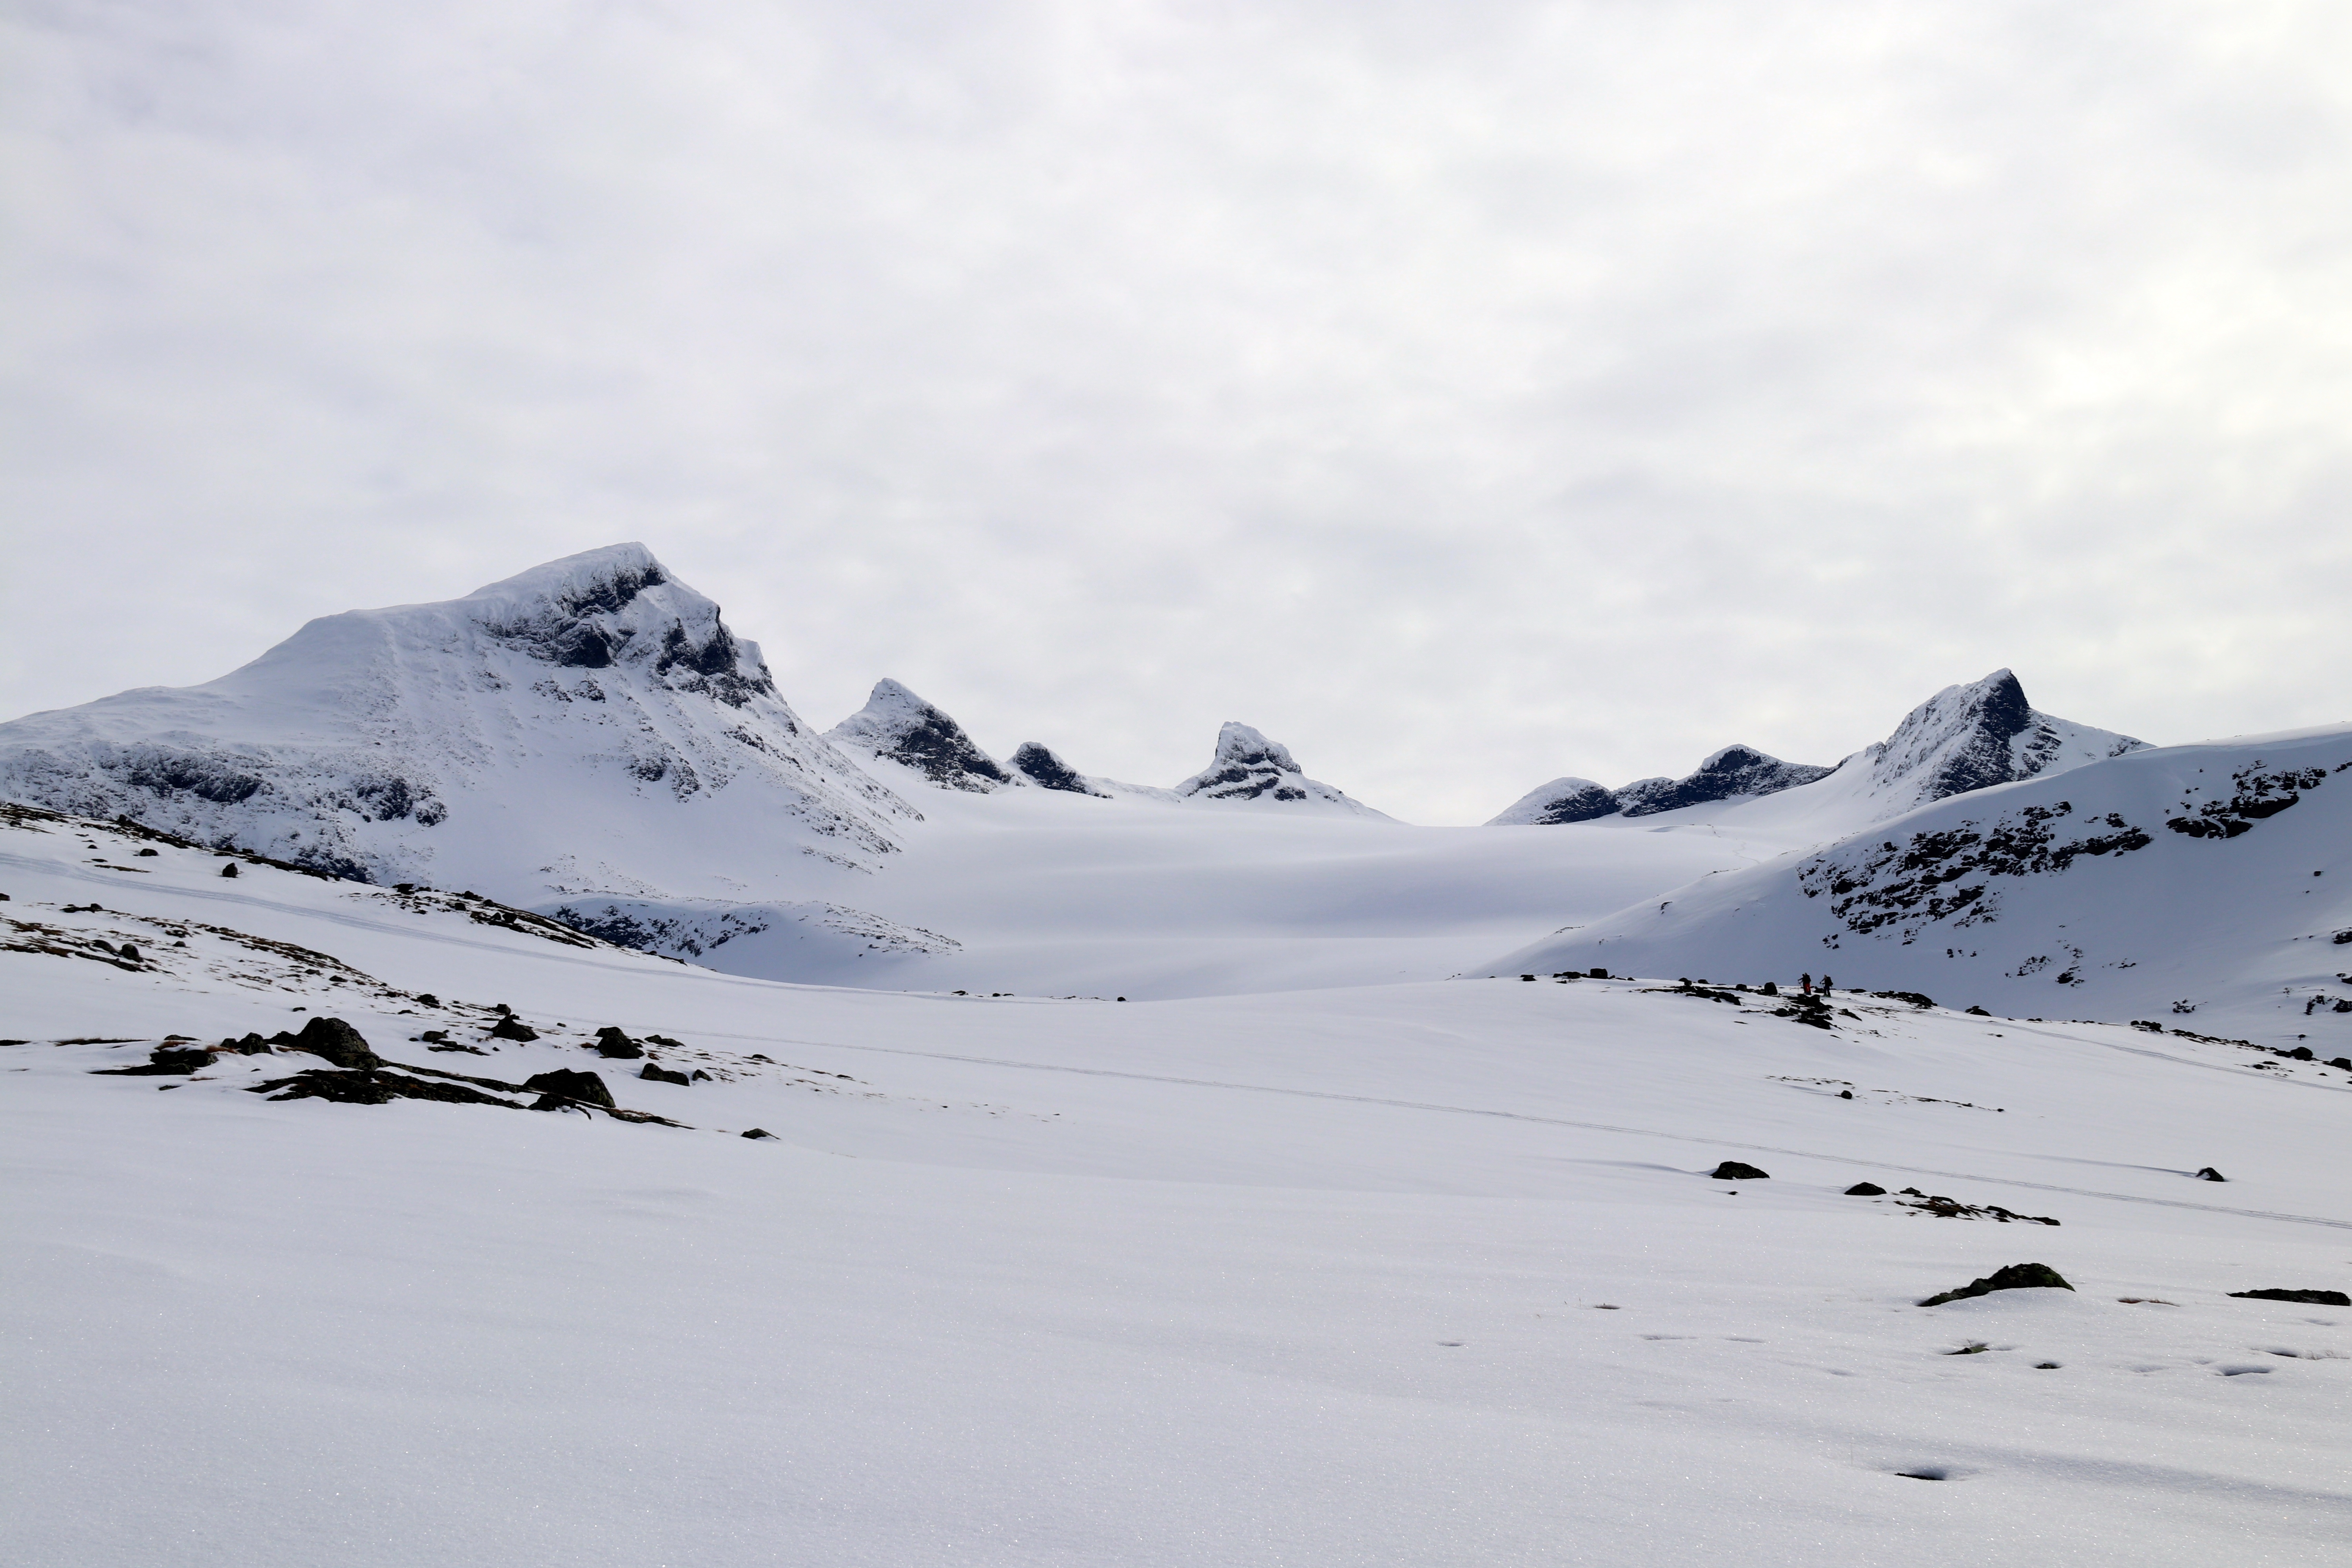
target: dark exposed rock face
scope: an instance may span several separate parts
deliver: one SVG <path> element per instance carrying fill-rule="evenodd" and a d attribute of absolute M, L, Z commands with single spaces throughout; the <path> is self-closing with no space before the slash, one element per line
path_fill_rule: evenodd
<path fill-rule="evenodd" d="M 249 1092 L 263 1093 L 275 1101 L 315 1098 L 343 1103 L 379 1105 L 402 1098 L 449 1103 L 484 1104 L 516 1109 L 514 1102 L 447 1079 L 423 1079 L 384 1070 L 313 1070 L 249 1087 Z"/>
<path fill-rule="evenodd" d="M 1851 843 L 1806 862 L 1797 872 L 1799 885 L 1808 898 L 1829 897 L 1831 912 L 1856 935 L 1899 924 L 1907 935 L 1937 921 L 1962 929 L 1990 917 L 1998 907 L 1997 880 L 2063 870 L 2078 857 L 2131 853 L 2153 842 L 2148 833 L 2115 814 L 2077 821 L 2070 801 L 2050 806 L 2028 805 L 1985 821 L 1967 820 L 1953 828 L 1912 834 L 1904 842 Z"/>
<path fill-rule="evenodd" d="M 941 787 L 984 794 L 1013 782 L 1013 775 L 977 747 L 955 720 L 896 680 L 886 679 L 877 683 L 865 708 L 833 728 L 827 738 L 909 767 Z"/>
<path fill-rule="evenodd" d="M 1989 1276 L 1973 1280 L 1968 1285 L 1933 1296 L 1921 1301 L 1920 1306 L 1935 1306 L 1963 1299 L 1984 1296 L 2000 1289 L 2040 1288 L 2074 1289 L 2058 1272 L 2045 1265 L 2028 1263 L 2004 1267 Z"/>
<path fill-rule="evenodd" d="M 2195 838 L 2231 839 L 2251 831 L 2255 823 L 2285 811 L 2300 802 L 2303 793 L 2319 787 L 2328 775 L 2322 767 L 2263 773 L 2259 763 L 2232 774 L 2233 794 L 2230 799 L 2203 801 L 2166 821 L 2168 829 Z"/>
<path fill-rule="evenodd" d="M 340 1018 L 319 1016 L 310 1019 L 299 1034 L 282 1034 L 272 1038 L 271 1044 L 315 1054 L 346 1069 L 372 1069 L 384 1064 L 355 1028 Z"/>
<path fill-rule="evenodd" d="M 615 1026 L 604 1026 L 597 1030 L 595 1048 L 601 1057 L 615 1059 L 630 1059 L 642 1058 L 645 1054 L 642 1046 Z"/>
<path fill-rule="evenodd" d="M 1106 793 L 1093 788 L 1055 753 L 1040 742 L 1025 742 L 1012 754 L 1012 766 L 1040 787 L 1107 798 Z"/>
<path fill-rule="evenodd" d="M 1808 784 L 1827 776 L 1833 769 L 1819 765 L 1786 763 L 1748 746 L 1733 745 L 1710 755 L 1693 773 L 1678 781 L 1659 777 L 1638 781 L 1613 793 L 1625 816 L 1637 816 L 1738 797 L 1766 795 Z"/>
<path fill-rule="evenodd" d="M 1555 826 L 1591 820 L 1617 814 L 1622 806 L 1614 793 L 1589 779 L 1565 776 L 1538 788 L 1490 821 L 1489 826 Z"/>
<path fill-rule="evenodd" d="M 593 1071 L 572 1069 L 556 1069 L 534 1075 L 523 1081 L 523 1089 L 539 1091 L 543 1097 L 531 1107 L 536 1110 L 562 1109 L 566 1101 L 574 1101 L 611 1110 L 615 1104 L 610 1090 L 599 1074 Z"/>
<path fill-rule="evenodd" d="M 2341 1291 L 2320 1289 L 2286 1289 L 2267 1288 L 2228 1293 L 2236 1299 L 2252 1299 L 2338 1307 L 2352 1307 L 2352 1296 Z"/>

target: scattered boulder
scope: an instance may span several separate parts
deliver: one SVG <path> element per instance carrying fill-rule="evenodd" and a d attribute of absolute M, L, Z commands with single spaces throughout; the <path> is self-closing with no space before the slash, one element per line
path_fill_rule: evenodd
<path fill-rule="evenodd" d="M 1780 993 L 1776 981 L 1767 981 L 1760 988 L 1760 994 L 1774 996 L 1778 996 Z"/>
<path fill-rule="evenodd" d="M 271 1044 L 257 1033 L 249 1032 L 245 1036 L 236 1039 L 225 1038 L 212 1049 L 217 1052 L 231 1052 L 242 1055 L 268 1054 L 272 1051 Z"/>
<path fill-rule="evenodd" d="M 1880 1196 L 1885 1194 L 1886 1189 L 1873 1183 L 1864 1181 L 1846 1189 L 1843 1195 Z"/>
<path fill-rule="evenodd" d="M 1769 1179 L 1769 1173 L 1757 1167 L 1736 1161 L 1727 1160 L 1722 1162 L 1711 1174 L 1714 1179 L 1724 1180 L 1744 1180 Z"/>
<path fill-rule="evenodd" d="M 239 868 L 236 862 L 230 861 L 224 865 L 220 874 L 224 878 L 234 879 L 239 876 Z"/>
<path fill-rule="evenodd" d="M 142 955 L 135 944 L 126 942 L 116 951 L 121 959 L 133 963 L 142 962 Z M 2310 1054 L 2306 1048 L 2304 1053 L 2306 1060 Z"/>
<path fill-rule="evenodd" d="M 2051 1288 L 2073 1290 L 2074 1287 L 2053 1269 L 2038 1262 L 2006 1266 L 1989 1276 L 1971 1281 L 1969 1285 L 1932 1296 L 1919 1302 L 1922 1307 L 1936 1306 L 1964 1299 L 1988 1295 L 1997 1290 L 2019 1289 Z"/>
<path fill-rule="evenodd" d="M 319 1055 L 340 1068 L 355 1070 L 373 1069 L 384 1064 L 357 1030 L 342 1019 L 317 1016 L 308 1021 L 299 1034 L 281 1033 L 272 1037 L 269 1043 Z"/>
<path fill-rule="evenodd" d="M 673 1048 L 684 1048 L 682 1042 L 669 1037 L 653 1034 L 650 1034 L 644 1038 L 648 1043 L 660 1045 Z"/>
<path fill-rule="evenodd" d="M 429 993 L 423 993 L 416 995 L 415 999 L 419 1005 L 437 1009 L 443 1005 L 437 996 Z"/>
<path fill-rule="evenodd" d="M 1991 1016 L 1989 1011 L 1979 1005 L 1973 1005 L 1964 1010 L 1968 1015 L 1980 1016 Z"/>
<path fill-rule="evenodd" d="M 2209 1165 L 2199 1169 L 2195 1173 L 2195 1179 L 2216 1183 L 2223 1183 L 2227 1180 L 2217 1169 Z"/>
<path fill-rule="evenodd" d="M 601 1057 L 615 1059 L 637 1059 L 646 1056 L 642 1046 L 616 1026 L 604 1026 L 597 1029 L 595 1048 Z"/>
<path fill-rule="evenodd" d="M 537 1074 L 524 1080 L 523 1089 L 540 1091 L 542 1098 L 530 1107 L 534 1110 L 560 1110 L 573 1102 L 613 1110 L 616 1106 L 610 1090 L 599 1074 L 593 1071 L 560 1068 Z"/>
<path fill-rule="evenodd" d="M 2253 1299 L 2337 1307 L 2352 1307 L 2352 1297 L 2342 1291 L 2325 1289 L 2294 1289 L 2272 1288 L 2228 1293 L 2233 1299 Z"/>
<path fill-rule="evenodd" d="M 522 1023 L 510 1013 L 503 1011 L 499 1022 L 488 1032 L 488 1037 L 521 1042 L 533 1041 L 540 1037 L 538 1032 Z"/>
<path fill-rule="evenodd" d="M 2330 1058 L 2327 1065 L 2347 1072 L 2352 1072 L 2352 1057 L 2340 1057 L 2334 1058 Z"/>
<path fill-rule="evenodd" d="M 648 1060 L 638 1076 L 641 1079 L 664 1082 L 687 1087 L 691 1082 L 688 1073 L 662 1068 Z"/>
<path fill-rule="evenodd" d="M 248 1091 L 267 1094 L 273 1101 L 316 1098 L 336 1102 L 358 1104 L 385 1104 L 395 1099 L 412 1099 L 443 1102 L 494 1105 L 512 1109 L 516 1103 L 452 1081 L 421 1079 L 383 1071 L 310 1069 L 294 1076 L 251 1086 Z"/>
<path fill-rule="evenodd" d="M 778 1141 L 777 1136 L 760 1128 L 753 1128 L 743 1132 L 740 1136 L 747 1139 Z"/>

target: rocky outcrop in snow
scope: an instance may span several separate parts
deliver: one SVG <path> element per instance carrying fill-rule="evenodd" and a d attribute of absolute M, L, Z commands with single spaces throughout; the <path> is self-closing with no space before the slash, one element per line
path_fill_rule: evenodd
<path fill-rule="evenodd" d="M 1038 787 L 1108 798 L 1108 793 L 1072 768 L 1052 750 L 1036 742 L 1024 742 L 1013 754 L 1011 761 L 1013 769 Z"/>
<path fill-rule="evenodd" d="M 1591 780 L 1570 776 L 1557 779 L 1537 788 L 1491 820 L 1486 826 L 1548 826 L 1570 824 L 1617 814 L 1622 808 L 1614 793 Z"/>
<path fill-rule="evenodd" d="M 1310 809 L 1337 810 L 1367 816 L 1384 816 L 1328 784 L 1307 778 L 1286 748 L 1247 725 L 1229 721 L 1221 728 L 1215 757 L 1208 768 L 1175 786 L 1174 794 L 1182 798 L 1233 803 L 1257 803 Z"/>
<path fill-rule="evenodd" d="M 937 786 L 984 794 L 1015 783 L 1015 776 L 977 747 L 952 716 L 921 699 L 898 681 L 886 678 L 876 684 L 866 706 L 827 731 L 827 740 L 910 769 Z"/>
<path fill-rule="evenodd" d="M 1835 771 L 1831 767 L 1783 762 L 1748 746 L 1731 745 L 1712 754 L 1691 774 L 1678 780 L 1660 777 L 1636 781 L 1613 793 L 1627 816 L 1649 815 L 1696 805 L 1772 794 L 1815 782 Z"/>
<path fill-rule="evenodd" d="M 196 688 L 148 688 L 0 725 L 0 795 L 82 815 L 123 818 L 211 844 L 236 846 L 349 878 L 473 885 L 520 903 L 545 893 L 540 869 L 591 847 L 629 877 L 683 890 L 709 884 L 724 862 L 752 853 L 777 864 L 808 854 L 846 866 L 870 864 L 897 848 L 896 826 L 917 814 L 803 723 L 778 693 L 755 645 L 733 637 L 715 604 L 672 577 L 644 546 L 633 542 L 568 556 L 448 602 L 349 612 L 315 620 L 245 668 Z"/>

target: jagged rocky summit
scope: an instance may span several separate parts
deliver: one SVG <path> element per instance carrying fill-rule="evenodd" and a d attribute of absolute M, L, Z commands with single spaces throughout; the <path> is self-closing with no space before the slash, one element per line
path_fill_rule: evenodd
<path fill-rule="evenodd" d="M 898 680 L 886 678 L 875 684 L 866 705 L 828 731 L 826 738 L 842 746 L 909 768 L 934 785 L 976 793 L 988 793 L 1017 783 L 1015 776 L 978 747 L 953 717 L 923 700 Z"/>
<path fill-rule="evenodd" d="M 734 637 L 714 603 L 677 580 L 643 545 L 627 542 L 562 558 L 447 602 L 348 612 L 314 620 L 250 664 L 202 686 L 143 689 L 0 725 L 0 795 L 87 816 L 121 817 L 217 846 L 232 845 L 353 879 L 467 885 L 524 904 L 583 880 L 602 890 L 646 886 L 714 893 L 722 862 L 877 864 L 914 810 L 803 724 L 778 692 L 756 645 Z"/>
<path fill-rule="evenodd" d="M 1209 767 L 1175 786 L 1174 793 L 1180 798 L 1236 804 L 1249 803 L 1311 810 L 1333 811 L 1387 819 L 1384 815 L 1353 799 L 1336 788 L 1307 777 L 1287 749 L 1248 725 L 1229 721 L 1221 728 L 1215 756 Z"/>
<path fill-rule="evenodd" d="M 1072 768 L 1056 753 L 1040 742 L 1026 742 L 1017 748 L 1011 759 L 1013 769 L 1039 788 L 1108 798 L 1108 792 Z"/>
<path fill-rule="evenodd" d="M 1736 745 L 1717 752 L 1685 779 L 1646 778 L 1613 791 L 1580 777 L 1558 779 L 1531 793 L 1494 818 L 1488 826 L 1562 825 L 1621 815 L 1631 817 L 1800 791 L 1791 807 L 1821 806 L 1856 824 L 1892 816 L 1952 795 L 2065 770 L 2146 746 L 2139 741 L 2033 710 L 2014 674 L 2002 668 L 1979 681 L 1946 688 L 1908 714 L 1889 738 L 1854 753 L 1832 768 L 1783 762 L 1750 747 Z"/>

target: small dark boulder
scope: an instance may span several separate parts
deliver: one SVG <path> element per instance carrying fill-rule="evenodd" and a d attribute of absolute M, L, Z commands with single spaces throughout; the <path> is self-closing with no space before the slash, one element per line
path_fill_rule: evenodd
<path fill-rule="evenodd" d="M 2226 1183 L 2226 1178 L 2214 1168 L 2209 1165 L 2199 1169 L 2195 1173 L 2195 1179 L 2216 1183 Z"/>
<path fill-rule="evenodd" d="M 1760 987 L 1760 994 L 1766 995 L 1778 996 L 1780 993 L 1776 981 L 1768 981 Z"/>
<path fill-rule="evenodd" d="M 1969 1285 L 1932 1296 L 1919 1302 L 1922 1307 L 1937 1306 L 1959 1300 L 1988 1295 L 1998 1290 L 2018 1289 L 2052 1288 L 2071 1290 L 2074 1288 L 2053 1269 L 2043 1264 L 2028 1263 L 2008 1266 L 1988 1276 L 1971 1281 Z"/>
<path fill-rule="evenodd" d="M 2287 1050 L 2284 1054 L 2290 1058 L 2304 1061 L 2315 1060 L 2315 1053 L 2308 1046 L 2299 1046 Z M 123 957 L 136 959 L 136 952 L 128 944 L 124 945 Z"/>
<path fill-rule="evenodd" d="M 2327 1065 L 2347 1072 L 2352 1072 L 2352 1058 L 2343 1057 L 2328 1059 Z"/>
<path fill-rule="evenodd" d="M 2273 1300 L 2336 1307 L 2352 1307 L 2352 1297 L 2344 1292 L 2326 1289 L 2260 1289 L 2229 1293 L 2232 1298 Z"/>
<path fill-rule="evenodd" d="M 1589 978 L 1610 978 L 1609 973 L 1605 968 L 1596 967 L 1588 970 L 1587 974 Z"/>
<path fill-rule="evenodd" d="M 611 1110 L 616 1105 L 607 1086 L 597 1072 L 573 1069 L 556 1069 L 534 1075 L 524 1080 L 523 1089 L 541 1092 L 542 1098 L 530 1108 L 536 1110 L 558 1110 L 574 1102 Z"/>
<path fill-rule="evenodd" d="M 540 1037 L 537 1031 L 523 1024 L 509 1013 L 502 1016 L 497 1025 L 488 1031 L 488 1037 L 522 1042 L 533 1041 Z"/>
<path fill-rule="evenodd" d="M 1727 1160 L 1720 1163 L 1711 1175 L 1716 1180 L 1744 1180 L 1769 1179 L 1769 1173 L 1757 1167 L 1736 1161 Z"/>
<path fill-rule="evenodd" d="M 135 944 L 125 942 L 117 951 L 120 957 L 130 962 L 137 963 L 142 961 L 142 955 Z M 2310 1054 L 2306 1048 L 2304 1053 L 2305 1058 L 2308 1059 Z"/>
<path fill-rule="evenodd" d="M 647 1061 L 638 1076 L 642 1079 L 687 1086 L 691 1082 L 687 1073 L 666 1068 Z"/>
<path fill-rule="evenodd" d="M 647 1043 L 656 1044 L 674 1048 L 684 1048 L 680 1041 L 664 1036 L 649 1034 L 645 1039 Z"/>
<path fill-rule="evenodd" d="M 299 1034 L 278 1034 L 269 1043 L 315 1054 L 343 1068 L 356 1070 L 373 1069 L 384 1064 L 353 1026 L 341 1019 L 323 1016 L 310 1018 Z"/>
<path fill-rule="evenodd" d="M 1979 1005 L 1972 1005 L 1964 1010 L 1968 1015 L 1980 1016 L 1991 1016 L 1988 1011 Z"/>
<path fill-rule="evenodd" d="M 436 1009 L 442 1006 L 440 1000 L 432 993 L 418 994 L 415 999 L 419 1005 Z"/>
<path fill-rule="evenodd" d="M 743 1132 L 740 1136 L 747 1139 L 777 1141 L 777 1135 L 768 1132 L 764 1129 L 753 1128 Z"/>
<path fill-rule="evenodd" d="M 242 1055 L 269 1054 L 272 1050 L 271 1044 L 257 1033 L 250 1032 L 240 1038 L 225 1038 L 212 1049 L 221 1052 L 232 1052 Z"/>
<path fill-rule="evenodd" d="M 1878 1196 L 1885 1194 L 1886 1189 L 1873 1183 L 1864 1181 L 1846 1189 L 1843 1195 Z"/>
<path fill-rule="evenodd" d="M 239 876 L 239 868 L 236 862 L 230 861 L 224 865 L 220 874 L 224 878 L 234 879 Z"/>
<path fill-rule="evenodd" d="M 616 1026 L 604 1026 L 597 1029 L 594 1047 L 602 1058 L 616 1059 L 637 1059 L 646 1056 L 642 1046 Z"/>

